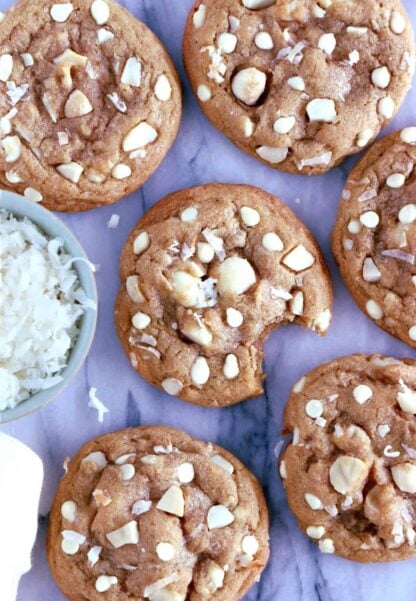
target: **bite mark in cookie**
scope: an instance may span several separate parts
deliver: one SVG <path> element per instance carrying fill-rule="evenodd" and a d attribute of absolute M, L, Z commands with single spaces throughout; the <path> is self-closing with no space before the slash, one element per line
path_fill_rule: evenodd
<path fill-rule="evenodd" d="M 119 336 L 132 365 L 144 378 L 169 393 L 194 403 L 209 406 L 229 405 L 262 392 L 262 342 L 273 328 L 293 322 L 301 324 L 321 334 L 326 333 L 331 317 L 332 295 L 330 278 L 319 249 L 311 234 L 285 205 L 262 191 L 253 187 L 212 184 L 175 193 L 155 205 L 133 231 L 123 251 L 121 259 L 121 287 L 116 306 L 116 320 Z"/>
<path fill-rule="evenodd" d="M 286 448 L 280 461 L 280 472 L 290 505 L 303 531 L 318 544 L 323 553 L 335 553 L 346 558 L 364 562 L 391 561 L 415 556 L 416 528 L 415 502 L 416 484 L 416 430 L 414 419 L 416 408 L 416 362 L 379 356 L 352 355 L 321 365 L 305 376 L 293 389 L 285 411 L 285 430 L 293 435 L 292 442 Z"/>
<path fill-rule="evenodd" d="M 83 598 L 99 601 L 108 590 L 120 600 L 135 599 L 175 601 L 195 600 L 238 601 L 260 576 L 268 560 L 268 520 L 267 509 L 261 489 L 254 477 L 234 456 L 220 447 L 194 439 L 182 432 L 167 427 L 151 426 L 126 430 L 103 436 L 86 444 L 68 465 L 68 472 L 60 483 L 52 509 L 47 543 L 49 563 L 54 577 L 66 596 L 72 600 Z M 134 469 L 134 476 L 127 481 L 121 476 L 123 466 Z"/>
<path fill-rule="evenodd" d="M 359 6 L 352 0 L 340 2 L 307 0 L 284 1 L 278 0 L 196 0 L 188 18 L 183 45 L 184 62 L 193 88 L 207 117 L 240 148 L 276 168 L 295 173 L 317 174 L 325 172 L 345 158 L 369 144 L 398 110 L 410 86 L 414 70 L 414 44 L 410 23 L 400 0 L 361 0 Z"/>
<path fill-rule="evenodd" d="M 332 238 L 332 247 L 343 276 L 352 294 L 362 310 L 382 328 L 411 346 L 416 348 L 416 197 L 415 184 L 416 142 L 416 128 L 410 127 L 381 140 L 363 157 L 350 174 L 343 193 Z"/>
<path fill-rule="evenodd" d="M 48 0 L 22 0 L 7 12 L 0 27 L 0 183 L 5 188 L 21 193 L 28 187 L 37 191 L 37 201 L 52 209 L 67 211 L 85 210 L 113 202 L 137 189 L 156 169 L 174 140 L 179 124 L 181 109 L 181 96 L 178 77 L 169 56 L 159 41 L 149 29 L 112 0 L 75 0 L 65 3 L 53 3 Z"/>

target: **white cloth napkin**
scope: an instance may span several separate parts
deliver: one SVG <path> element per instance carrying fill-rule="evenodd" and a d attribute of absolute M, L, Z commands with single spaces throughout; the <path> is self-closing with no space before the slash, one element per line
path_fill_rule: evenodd
<path fill-rule="evenodd" d="M 31 569 L 31 552 L 36 537 L 38 521 L 38 507 L 43 478 L 43 465 L 41 460 L 34 452 L 21 442 L 0 432 L 0 601 L 15 601 L 20 577 Z"/>

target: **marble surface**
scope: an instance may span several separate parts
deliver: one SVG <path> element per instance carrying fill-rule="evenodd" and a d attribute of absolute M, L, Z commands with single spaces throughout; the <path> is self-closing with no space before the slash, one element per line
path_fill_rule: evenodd
<path fill-rule="evenodd" d="M 52 581 L 45 559 L 44 539 L 48 513 L 65 457 L 70 456 L 86 441 L 103 433 L 138 424 L 164 423 L 182 428 L 199 437 L 219 443 L 238 455 L 263 483 L 271 515 L 271 559 L 261 581 L 246 597 L 246 601 L 361 601 L 398 598 L 402 601 L 415 600 L 416 560 L 387 565 L 364 566 L 319 553 L 314 544 L 301 534 L 288 508 L 283 488 L 276 474 L 274 448 L 280 436 L 283 409 L 291 386 L 304 373 L 323 361 L 354 352 L 378 352 L 399 356 L 416 356 L 415 352 L 380 330 L 360 313 L 341 280 L 330 250 L 330 235 L 344 181 L 355 159 L 351 159 L 324 176 L 316 178 L 284 175 L 243 154 L 214 129 L 202 115 L 190 91 L 181 60 L 181 40 L 186 16 L 193 0 L 125 0 L 121 3 L 147 23 L 166 45 L 179 70 L 184 87 L 184 113 L 180 133 L 172 149 L 159 169 L 140 191 L 115 205 L 82 214 L 62 217 L 79 238 L 93 261 L 101 266 L 97 276 L 100 299 L 98 327 L 91 353 L 74 383 L 51 405 L 32 416 L 0 428 L 30 445 L 43 458 L 46 476 L 40 507 L 39 533 L 33 556 L 33 570 L 22 580 L 18 601 L 62 601 L 63 597 Z M 118 263 L 120 251 L 131 229 L 147 208 L 173 190 L 212 181 L 255 184 L 280 197 L 313 231 L 328 261 L 334 281 L 335 293 L 334 319 L 329 333 L 324 339 L 293 325 L 272 333 L 267 343 L 265 369 L 267 376 L 264 396 L 228 409 L 206 410 L 192 406 L 156 390 L 135 375 L 119 345 L 113 322 L 113 306 L 118 286 Z M 416 123 L 416 93 L 411 92 L 390 130 Z M 110 409 L 102 424 L 97 423 L 96 412 L 87 407 L 90 386 L 97 387 L 99 397 Z M 113 230 L 107 229 L 106 223 L 114 212 L 120 215 L 120 226 Z M 406 5 L 416 27 L 416 2 L 405 0 Z M 6 8 L 11 2 L 0 0 L 0 9 Z"/>

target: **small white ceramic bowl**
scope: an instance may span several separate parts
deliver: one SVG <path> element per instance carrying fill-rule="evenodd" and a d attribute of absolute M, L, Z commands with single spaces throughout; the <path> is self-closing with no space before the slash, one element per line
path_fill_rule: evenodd
<path fill-rule="evenodd" d="M 79 335 L 70 353 L 67 365 L 61 373 L 63 380 L 53 387 L 36 393 L 13 408 L 0 411 L 0 424 L 26 416 L 43 407 L 60 394 L 75 376 L 85 360 L 93 340 L 97 321 L 97 311 L 87 309 L 81 318 Z M 63 239 L 66 251 L 72 256 L 87 259 L 86 253 L 75 236 L 62 221 L 51 212 L 40 205 L 14 193 L 4 191 L 0 191 L 0 209 L 5 209 L 17 217 L 26 217 L 34 223 L 49 237 Z M 88 297 L 97 303 L 97 291 L 94 274 L 88 264 L 83 261 L 74 262 L 74 268 L 78 274 L 81 285 Z"/>

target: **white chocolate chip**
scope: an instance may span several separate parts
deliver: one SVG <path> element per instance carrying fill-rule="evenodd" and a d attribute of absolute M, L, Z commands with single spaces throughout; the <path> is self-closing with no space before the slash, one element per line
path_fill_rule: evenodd
<path fill-rule="evenodd" d="M 263 235 L 262 244 L 265 249 L 271 252 L 280 252 L 284 249 L 284 245 L 280 237 L 276 233 L 272 232 L 269 232 Z"/>
<path fill-rule="evenodd" d="M 195 385 L 204 385 L 208 380 L 210 375 L 210 371 L 208 363 L 205 357 L 199 356 L 195 360 L 191 368 L 191 378 Z"/>
<path fill-rule="evenodd" d="M 115 549 L 119 548 L 125 545 L 132 544 L 138 544 L 139 540 L 139 535 L 137 522 L 133 520 L 126 524 L 122 527 L 107 534 L 106 535 L 107 540 L 112 544 Z"/>
<path fill-rule="evenodd" d="M 374 211 L 367 211 L 360 215 L 360 222 L 366 227 L 371 229 L 377 227 L 380 221 L 379 215 Z"/>
<path fill-rule="evenodd" d="M 242 551 L 246 554 L 252 557 L 255 556 L 259 549 L 259 544 L 255 536 L 251 535 L 247 535 L 243 537 L 241 544 Z"/>
<path fill-rule="evenodd" d="M 205 22 L 207 9 L 206 5 L 202 3 L 194 13 L 193 16 L 193 23 L 195 27 L 195 28 L 199 29 L 203 26 Z"/>
<path fill-rule="evenodd" d="M 1 141 L 1 145 L 5 152 L 5 159 L 7 163 L 11 163 L 16 161 L 20 158 L 21 154 L 21 144 L 20 140 L 18 136 L 7 136 Z"/>
<path fill-rule="evenodd" d="M 197 91 L 197 95 L 200 101 L 202 102 L 206 102 L 211 99 L 212 95 L 210 90 L 207 85 L 202 84 L 200 86 L 199 84 Z"/>
<path fill-rule="evenodd" d="M 70 95 L 67 100 L 64 109 L 65 117 L 70 118 L 74 118 L 81 117 L 88 114 L 94 110 L 88 98 L 79 90 L 74 90 Z"/>
<path fill-rule="evenodd" d="M 323 405 L 322 401 L 314 399 L 308 401 L 305 407 L 305 411 L 308 416 L 314 419 L 321 416 L 323 412 Z"/>
<path fill-rule="evenodd" d="M 97 578 L 97 579 L 95 583 L 95 587 L 98 592 L 107 592 L 110 588 L 118 583 L 118 581 L 117 577 L 113 576 L 102 575 Z"/>
<path fill-rule="evenodd" d="M 96 451 L 98 452 L 93 452 L 88 455 L 82 459 L 81 465 L 83 465 L 87 467 L 91 467 L 95 470 L 101 471 L 105 468 L 107 464 L 107 460 L 105 454 L 100 451 Z"/>
<path fill-rule="evenodd" d="M 389 71 L 386 66 L 381 66 L 383 67 L 379 67 L 372 71 L 371 78 L 372 83 L 377 87 L 381 89 L 385 89 L 389 86 L 391 79 L 391 75 Z"/>
<path fill-rule="evenodd" d="M 231 475 L 234 473 L 234 467 L 230 462 L 220 455 L 216 455 L 212 456 L 211 461 Z"/>
<path fill-rule="evenodd" d="M 361 384 L 356 386 L 353 390 L 353 397 L 356 402 L 361 405 L 365 404 L 368 401 L 372 398 L 373 394 L 373 393 L 372 389 L 368 386 L 364 384 Z"/>
<path fill-rule="evenodd" d="M 321 500 L 317 497 L 314 495 L 310 493 L 305 493 L 304 497 L 306 502 L 312 510 L 319 510 L 323 509 L 323 504 Z"/>
<path fill-rule="evenodd" d="M 24 190 L 24 197 L 33 202 L 40 203 L 43 199 L 43 197 L 41 193 L 37 190 L 31 187 L 29 187 Z"/>
<path fill-rule="evenodd" d="M 208 529 L 210 530 L 222 528 L 227 526 L 233 523 L 235 518 L 233 514 L 223 505 L 215 505 L 210 508 L 208 512 L 207 519 Z"/>
<path fill-rule="evenodd" d="M 13 58 L 11 54 L 2 54 L 0 57 L 0 81 L 4 82 L 8 81 L 12 73 L 13 69 Z"/>
<path fill-rule="evenodd" d="M 400 137 L 402 141 L 408 144 L 416 144 L 416 127 L 410 127 L 403 129 L 401 132 Z"/>
<path fill-rule="evenodd" d="M 189 222 L 195 222 L 198 217 L 198 209 L 195 207 L 191 206 L 183 210 L 181 214 L 181 221 L 188 223 Z"/>
<path fill-rule="evenodd" d="M 133 250 L 136 255 L 139 255 L 148 249 L 150 245 L 150 237 L 148 233 L 146 232 L 142 232 L 135 238 L 133 246 Z"/>
<path fill-rule="evenodd" d="M 393 479 L 395 483 L 401 491 L 406 492 L 412 494 L 416 494 L 416 466 L 410 463 L 404 463 L 395 465 L 391 469 Z"/>
<path fill-rule="evenodd" d="M 247 206 L 243 206 L 240 210 L 240 215 L 245 225 L 249 227 L 255 227 L 260 221 L 260 215 L 257 210 Z"/>
<path fill-rule="evenodd" d="M 296 123 L 295 117 L 291 116 L 285 117 L 280 117 L 274 122 L 273 129 L 276 133 L 281 134 L 285 134 L 289 133 Z"/>
<path fill-rule="evenodd" d="M 211 331 L 203 324 L 197 327 L 192 326 L 190 327 L 182 326 L 181 332 L 188 338 L 192 341 L 202 346 L 207 346 L 211 344 L 213 337 Z"/>
<path fill-rule="evenodd" d="M 225 378 L 229 380 L 235 379 L 239 375 L 240 371 L 237 357 L 233 354 L 227 354 L 224 364 L 223 371 Z"/>
<path fill-rule="evenodd" d="M 386 182 L 387 186 L 394 189 L 401 188 L 404 184 L 406 179 L 404 175 L 400 173 L 393 173 L 387 177 Z"/>
<path fill-rule="evenodd" d="M 357 146 L 361 148 L 367 146 L 374 134 L 373 130 L 369 128 L 367 128 L 358 133 L 357 140 Z"/>
<path fill-rule="evenodd" d="M 268 7 L 276 3 L 276 0 L 242 0 L 242 4 L 247 8 L 253 10 L 257 10 Z"/>
<path fill-rule="evenodd" d="M 50 13 L 53 20 L 57 22 L 62 23 L 66 22 L 73 10 L 73 6 L 72 3 L 64 3 L 62 4 L 53 4 L 50 10 Z"/>
<path fill-rule="evenodd" d="M 30 67 L 34 65 L 34 60 L 32 54 L 28 53 L 23 53 L 19 56 L 21 56 L 23 63 L 25 67 Z"/>
<path fill-rule="evenodd" d="M 416 415 L 416 391 L 410 388 L 400 379 L 400 389 L 396 397 L 401 409 L 406 412 L 411 414 Z"/>
<path fill-rule="evenodd" d="M 217 590 L 223 587 L 224 580 L 225 576 L 225 571 L 219 566 L 215 564 L 210 564 L 208 568 L 208 574 L 210 579 L 216 590 Z"/>
<path fill-rule="evenodd" d="M 121 76 L 121 83 L 125 85 L 129 85 L 135 87 L 140 87 L 141 83 L 142 71 L 142 66 L 140 61 L 135 57 L 129 57 L 126 62 Z"/>
<path fill-rule="evenodd" d="M 400 35 L 405 31 L 406 27 L 406 22 L 403 16 L 398 12 L 394 10 L 393 9 L 390 19 L 390 27 L 393 33 Z"/>
<path fill-rule="evenodd" d="M 95 566 L 99 559 L 102 548 L 101 546 L 94 546 L 89 549 L 89 550 L 87 554 L 87 558 L 90 566 L 93 567 Z"/>
<path fill-rule="evenodd" d="M 178 466 L 178 470 L 177 472 L 179 481 L 183 484 L 187 484 L 193 481 L 194 477 L 195 477 L 195 473 L 193 464 L 189 462 L 186 462 Z"/>
<path fill-rule="evenodd" d="M 393 117 L 395 110 L 395 103 L 392 97 L 388 96 L 383 97 L 378 103 L 378 111 L 381 116 L 386 119 L 390 119 Z"/>
<path fill-rule="evenodd" d="M 185 307 L 193 307 L 198 304 L 200 292 L 200 279 L 184 271 L 178 271 L 173 274 L 171 283 L 173 295 L 176 301 Z"/>
<path fill-rule="evenodd" d="M 404 206 L 403 206 L 399 212 L 399 213 L 398 217 L 400 222 L 404 224 L 408 224 L 413 223 L 416 219 L 416 205 L 414 204 L 408 204 Z"/>
<path fill-rule="evenodd" d="M 238 72 L 234 77 L 231 85 L 233 93 L 240 101 L 249 106 L 254 106 L 262 95 L 266 86 L 266 74 L 254 67 L 249 67 Z"/>
<path fill-rule="evenodd" d="M 349 62 L 352 66 L 359 63 L 360 58 L 360 53 L 356 50 L 354 50 L 349 53 Z"/>
<path fill-rule="evenodd" d="M 232 33 L 226 32 L 222 32 L 218 37 L 218 45 L 221 51 L 226 54 L 230 54 L 234 52 L 238 40 L 236 35 Z"/>
<path fill-rule="evenodd" d="M 79 550 L 79 544 L 72 540 L 66 539 L 65 538 L 62 540 L 61 547 L 62 551 L 66 554 L 71 556 L 76 554 Z"/>
<path fill-rule="evenodd" d="M 325 533 L 325 528 L 322 526 L 308 526 L 306 530 L 306 534 L 311 538 L 318 540 L 322 538 L 322 537 Z"/>
<path fill-rule="evenodd" d="M 306 380 L 306 376 L 303 376 L 295 383 L 292 389 L 292 393 L 298 394 L 303 391 L 305 384 Z"/>
<path fill-rule="evenodd" d="M 265 50 L 269 50 L 273 49 L 274 45 L 273 40 L 271 36 L 268 32 L 262 31 L 261 31 L 256 34 L 255 39 L 255 45 L 260 49 Z"/>
<path fill-rule="evenodd" d="M 116 165 L 115 165 L 112 170 L 112 177 L 118 180 L 122 180 L 127 178 L 131 176 L 132 171 L 130 167 L 127 165 L 120 163 Z"/>
<path fill-rule="evenodd" d="M 414 341 L 416 341 L 416 325 L 413 325 L 413 326 L 409 328 L 408 333 L 410 339 Z"/>
<path fill-rule="evenodd" d="M 227 308 L 226 313 L 227 322 L 230 327 L 237 328 L 241 326 L 243 322 L 243 316 L 241 312 L 233 308 Z"/>
<path fill-rule="evenodd" d="M 367 33 L 368 29 L 367 27 L 348 26 L 346 30 L 349 34 L 350 33 L 358 35 L 363 35 Z"/>
<path fill-rule="evenodd" d="M 256 282 L 256 276 L 254 270 L 249 262 L 245 259 L 240 257 L 234 256 L 235 257 L 230 257 L 223 261 L 219 267 L 219 274 L 217 287 L 218 291 L 221 296 L 232 295 L 239 295 L 244 293 L 252 287 Z"/>
<path fill-rule="evenodd" d="M 167 101 L 171 98 L 172 92 L 172 88 L 168 78 L 166 75 L 163 74 L 158 77 L 155 85 L 154 92 L 157 99 L 163 102 Z"/>
<path fill-rule="evenodd" d="M 91 14 L 93 18 L 98 25 L 102 25 L 106 23 L 110 16 L 110 12 L 108 4 L 103 0 L 94 0 L 91 6 Z"/>
<path fill-rule="evenodd" d="M 69 162 L 69 163 L 58 165 L 56 169 L 60 175 L 74 183 L 78 183 L 82 174 L 84 170 L 83 166 L 75 162 Z"/>
<path fill-rule="evenodd" d="M 184 517 L 184 509 L 185 505 L 184 498 L 182 491 L 178 486 L 171 486 L 164 494 L 157 504 L 156 508 L 167 513 L 180 517 Z"/>
<path fill-rule="evenodd" d="M 120 469 L 121 475 L 123 481 L 128 481 L 132 479 L 135 475 L 136 471 L 134 466 L 131 464 L 124 464 L 126 465 L 121 465 L 119 469 Z"/>
<path fill-rule="evenodd" d="M 172 560 L 175 556 L 175 550 L 174 546 L 170 543 L 166 542 L 160 542 L 156 547 L 156 553 L 160 560 L 166 562 L 168 562 Z"/>
<path fill-rule="evenodd" d="M 151 509 L 152 505 L 152 501 L 148 500 L 137 500 L 132 506 L 132 514 L 138 516 L 136 515 L 141 515 L 145 513 Z"/>
<path fill-rule="evenodd" d="M 23 180 L 19 173 L 14 171 L 6 171 L 5 174 L 6 178 L 9 183 L 14 184 L 21 183 Z"/>
<path fill-rule="evenodd" d="M 256 149 L 256 153 L 264 160 L 272 164 L 278 164 L 284 161 L 287 157 L 289 151 L 288 147 L 275 147 L 261 146 Z"/>
<path fill-rule="evenodd" d="M 335 552 L 335 547 L 332 539 L 326 538 L 325 539 L 321 539 L 318 544 L 320 551 L 323 553 L 331 554 Z"/>
<path fill-rule="evenodd" d="M 100 28 L 97 32 L 97 40 L 99 44 L 102 44 L 113 39 L 115 37 L 113 33 L 109 30 L 105 28 Z"/>
<path fill-rule="evenodd" d="M 365 463 L 358 458 L 347 455 L 341 455 L 332 464 L 330 468 L 329 476 L 331 484 L 336 491 L 342 494 L 354 493 L 360 489 L 368 473 L 368 469 Z"/>
<path fill-rule="evenodd" d="M 390 431 L 391 430 L 389 426 L 385 424 L 382 424 L 377 427 L 377 431 L 380 437 L 383 438 L 387 435 Z"/>
<path fill-rule="evenodd" d="M 64 502 L 61 506 L 61 514 L 63 518 L 72 523 L 76 520 L 77 510 L 77 505 L 74 501 L 70 500 Z"/>
<path fill-rule="evenodd" d="M 169 378 L 162 381 L 161 385 L 165 392 L 169 394 L 174 396 L 178 394 L 183 388 L 183 384 L 178 380 L 174 378 Z"/>
<path fill-rule="evenodd" d="M 252 136 L 254 132 L 255 126 L 254 122 L 248 117 L 244 116 L 242 120 L 243 132 L 245 136 L 246 137 L 250 137 Z"/>
<path fill-rule="evenodd" d="M 381 278 L 381 273 L 377 267 L 374 261 L 371 257 L 367 257 L 364 261 L 363 268 L 363 278 L 366 282 L 373 283 L 378 282 Z"/>
<path fill-rule="evenodd" d="M 142 148 L 149 144 L 153 142 L 158 138 L 158 134 L 156 130 L 152 127 L 145 121 L 143 121 L 131 129 L 123 139 L 123 149 L 126 153 L 137 149 Z"/>
<path fill-rule="evenodd" d="M 73 66 L 83 66 L 85 67 L 88 61 L 88 57 L 79 54 L 75 52 L 71 49 L 66 49 L 62 54 L 56 57 L 53 61 L 55 64 L 59 64 Z"/>
<path fill-rule="evenodd" d="M 291 250 L 284 258 L 282 262 L 288 267 L 294 271 L 299 272 L 305 270 L 309 268 L 314 264 L 315 260 L 312 254 L 302 245 L 298 245 L 298 246 Z"/>
<path fill-rule="evenodd" d="M 336 45 L 336 39 L 334 33 L 324 33 L 319 37 L 318 44 L 318 48 L 330 57 L 335 49 Z"/>
<path fill-rule="evenodd" d="M 298 291 L 293 294 L 293 298 L 290 301 L 290 309 L 293 314 L 299 316 L 303 315 L 304 305 L 304 296 L 302 292 Z"/>
<path fill-rule="evenodd" d="M 382 308 L 373 300 L 371 299 L 367 301 L 366 306 L 366 310 L 369 316 L 374 319 L 378 320 L 382 318 L 384 314 Z"/>
<path fill-rule="evenodd" d="M 215 253 L 215 252 L 211 245 L 207 243 L 198 243 L 197 246 L 197 255 L 199 259 L 202 263 L 209 263 L 214 259 Z"/>
<path fill-rule="evenodd" d="M 287 82 L 289 86 L 290 87 L 295 90 L 302 92 L 305 90 L 305 83 L 303 78 L 299 76 L 295 76 L 290 78 L 289 78 Z"/>
<path fill-rule="evenodd" d="M 311 101 L 307 104 L 306 110 L 310 121 L 315 121 L 322 122 L 331 123 L 335 121 L 337 116 L 335 102 L 331 99 L 320 98 L 316 98 Z"/>
<path fill-rule="evenodd" d="M 132 324 L 136 329 L 141 330 L 146 329 L 151 322 L 151 317 L 148 315 L 144 313 L 139 311 L 132 318 Z"/>
<path fill-rule="evenodd" d="M 347 228 L 349 232 L 350 233 L 354 235 L 359 233 L 361 229 L 360 222 L 357 220 L 351 220 L 348 224 Z"/>

